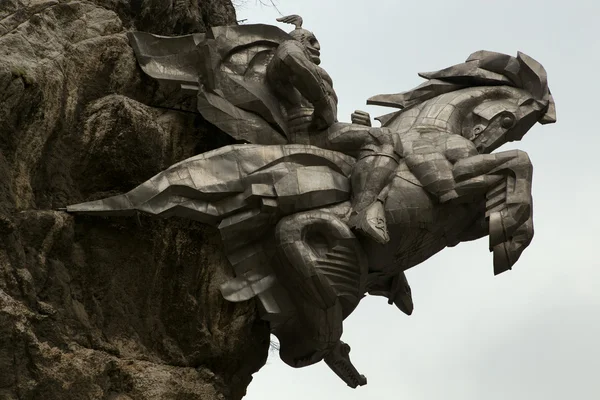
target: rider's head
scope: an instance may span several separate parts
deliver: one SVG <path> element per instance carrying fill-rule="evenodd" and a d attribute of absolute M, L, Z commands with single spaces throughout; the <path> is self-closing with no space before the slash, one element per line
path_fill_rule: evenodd
<path fill-rule="evenodd" d="M 296 25 L 296 29 L 289 33 L 291 37 L 301 43 L 307 52 L 312 62 L 316 64 L 320 64 L 320 44 L 315 36 L 312 32 L 302 28 L 303 19 L 297 15 L 290 15 L 282 18 L 278 18 L 277 21 Z"/>

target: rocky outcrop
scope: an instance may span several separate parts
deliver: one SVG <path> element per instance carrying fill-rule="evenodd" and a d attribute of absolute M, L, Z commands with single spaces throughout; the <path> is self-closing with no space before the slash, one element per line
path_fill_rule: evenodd
<path fill-rule="evenodd" d="M 253 373 L 265 363 L 269 344 L 268 327 L 257 318 L 255 303 L 232 304 L 222 300 L 217 286 L 233 274 L 223 254 L 216 230 L 187 220 L 119 219 L 73 217 L 55 209 L 71 204 L 126 191 L 177 161 L 228 142 L 226 137 L 197 114 L 166 109 L 158 84 L 140 72 L 125 32 L 134 28 L 160 34 L 181 34 L 202 31 L 208 26 L 235 23 L 235 13 L 229 0 L 98 0 L 94 1 L 10 0 L 0 2 L 0 399 L 241 399 Z"/>

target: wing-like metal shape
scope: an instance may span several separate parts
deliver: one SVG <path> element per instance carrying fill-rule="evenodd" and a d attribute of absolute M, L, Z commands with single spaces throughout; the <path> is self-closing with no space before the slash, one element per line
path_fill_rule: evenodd
<path fill-rule="evenodd" d="M 143 72 L 162 82 L 177 83 L 185 92 L 198 93 L 197 110 L 207 120 L 237 140 L 258 144 L 282 144 L 287 142 L 287 121 L 277 100 L 266 83 L 266 69 L 277 47 L 283 42 L 292 38 L 276 26 L 257 24 L 249 25 L 212 27 L 206 34 L 197 34 L 175 37 L 166 37 L 140 32 L 129 32 L 129 38 Z"/>
<path fill-rule="evenodd" d="M 107 216 L 132 215 L 139 211 L 164 217 L 177 216 L 195 220 L 215 226 L 229 216 L 254 208 L 269 211 L 260 201 L 272 199 L 277 200 L 272 212 L 290 213 L 337 203 L 349 199 L 349 177 L 355 160 L 340 153 L 305 145 L 264 146 L 258 145 L 231 145 L 190 158 L 174 165 L 127 193 L 100 200 L 68 206 L 67 211 L 73 213 L 93 214 Z"/>
<path fill-rule="evenodd" d="M 266 83 L 266 70 L 278 45 L 292 38 L 276 26 L 258 24 L 251 25 L 216 27 L 212 28 L 204 41 L 198 47 L 202 55 L 202 61 L 199 111 L 208 121 L 218 126 L 234 138 L 258 144 L 273 144 L 287 142 L 287 123 L 277 98 Z M 212 94 L 220 97 L 232 106 L 227 106 L 220 101 L 217 115 L 209 109 L 216 101 L 206 101 Z M 245 126 L 249 116 L 243 112 L 252 113 L 265 122 L 261 123 L 251 116 L 252 124 Z M 231 123 L 223 127 L 223 117 Z M 244 125 L 247 129 L 239 130 L 237 125 Z"/>
<path fill-rule="evenodd" d="M 195 47 L 205 39 L 205 34 L 199 33 L 189 35 L 174 37 L 161 36 L 143 32 L 129 32 L 128 36 L 130 43 L 133 48 L 140 66 L 145 73 L 155 79 L 166 82 L 174 82 L 197 87 L 199 71 L 200 55 Z"/>
<path fill-rule="evenodd" d="M 280 216 L 343 202 L 350 198 L 349 178 L 355 159 L 340 153 L 306 145 L 263 146 L 259 145 L 232 145 L 186 159 L 158 174 L 127 193 L 104 199 L 67 206 L 66 212 L 107 216 L 128 216 L 141 212 L 163 217 L 175 216 L 195 220 L 218 227 L 230 262 L 236 272 L 236 278 L 224 283 L 221 288 L 224 297 L 231 301 L 244 301 L 255 296 L 260 298 L 265 319 L 272 321 L 288 318 L 287 310 L 294 308 L 286 302 L 286 296 L 269 267 L 268 247 L 273 247 L 271 242 L 263 245 L 264 234 L 272 230 L 273 224 Z M 319 264 L 331 269 L 332 276 L 341 276 L 341 290 L 352 290 L 343 285 L 345 279 L 360 281 L 358 274 L 336 270 L 335 266 L 344 260 L 354 266 L 355 259 L 344 253 L 344 248 L 336 248 Z M 362 294 L 353 293 L 354 298 Z"/>

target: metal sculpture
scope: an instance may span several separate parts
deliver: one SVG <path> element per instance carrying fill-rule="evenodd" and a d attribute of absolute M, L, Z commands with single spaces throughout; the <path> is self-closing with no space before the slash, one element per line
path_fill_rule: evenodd
<path fill-rule="evenodd" d="M 280 341 L 280 357 L 292 367 L 303 367 L 324 360 L 351 388 L 367 383 L 349 360 L 350 347 L 341 341 L 343 320 L 353 311 L 365 293 L 384 296 L 406 314 L 413 313 L 412 295 L 404 271 L 421 263 L 444 248 L 489 235 L 495 275 L 510 269 L 533 238 L 531 183 L 533 167 L 526 153 L 518 150 L 491 153 L 506 142 L 520 139 L 536 123 L 555 123 L 555 110 L 544 67 L 521 52 L 516 57 L 487 51 L 474 52 L 465 62 L 436 72 L 419 74 L 428 81 L 407 93 L 374 96 L 367 102 L 401 109 L 378 119 L 383 127 L 372 128 L 368 113 L 354 112 L 351 124 L 337 122 L 337 99 L 330 76 L 319 65 L 320 46 L 314 34 L 302 28 L 302 18 L 290 15 L 279 20 L 297 26 L 289 35 L 268 24 L 210 28 L 208 33 L 168 39 L 138 32 L 129 35 L 143 71 L 162 81 L 180 84 L 182 90 L 197 95 L 197 110 L 209 121 L 245 144 L 227 146 L 177 163 L 126 194 L 66 207 L 68 212 L 104 215 L 131 215 L 142 212 L 164 217 L 178 216 L 217 226 L 237 277 L 221 285 L 222 295 L 235 303 L 259 297 L 262 315 Z"/>

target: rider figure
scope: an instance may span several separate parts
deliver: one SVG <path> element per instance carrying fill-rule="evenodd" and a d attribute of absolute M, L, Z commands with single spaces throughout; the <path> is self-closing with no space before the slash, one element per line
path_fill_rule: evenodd
<path fill-rule="evenodd" d="M 291 143 L 312 145 L 344 153 L 357 158 L 351 177 L 352 191 L 352 208 L 349 220 L 349 226 L 366 234 L 378 242 L 385 243 L 389 240 L 384 209 L 385 189 L 397 167 L 400 153 L 391 131 L 386 128 L 372 128 L 368 114 L 361 112 L 355 112 L 352 117 L 353 124 L 337 122 L 337 98 L 330 75 L 320 66 L 320 45 L 313 33 L 302 28 L 302 18 L 296 15 L 279 18 L 277 21 L 294 24 L 297 28 L 289 33 L 293 39 L 280 44 L 267 68 L 267 81 L 281 102 L 287 116 L 289 138 Z"/>

